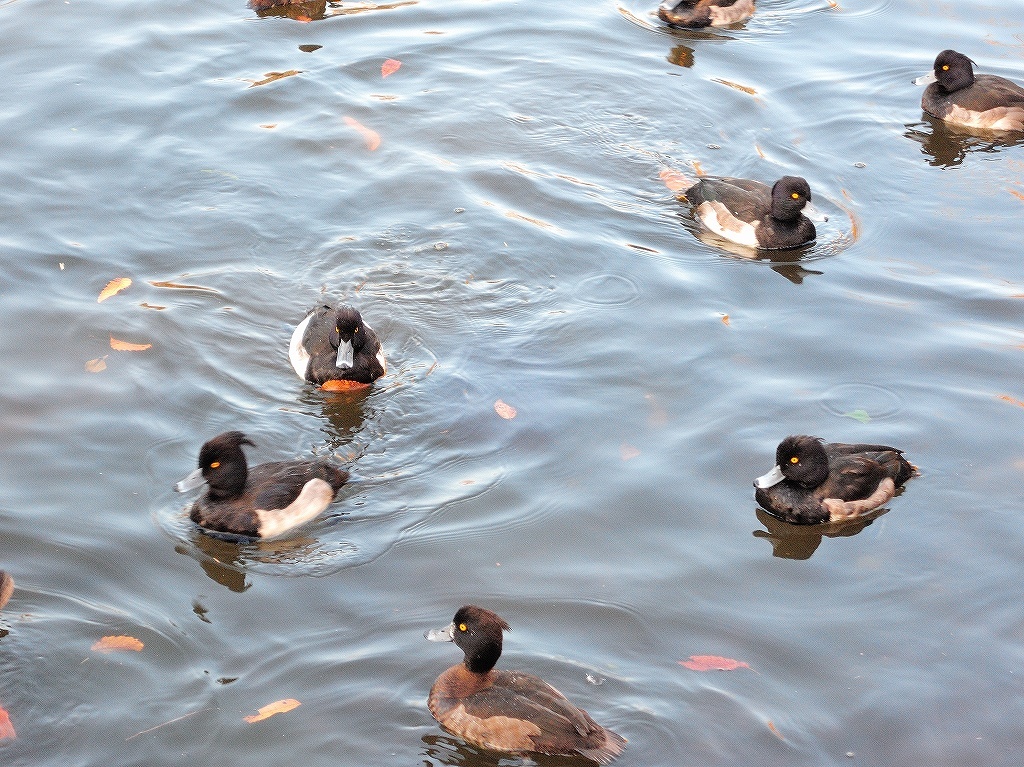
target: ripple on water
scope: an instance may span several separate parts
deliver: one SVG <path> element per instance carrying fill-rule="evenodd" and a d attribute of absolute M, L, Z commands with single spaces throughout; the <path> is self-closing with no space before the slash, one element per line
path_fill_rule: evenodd
<path fill-rule="evenodd" d="M 640 289 L 632 279 L 622 275 L 609 273 L 596 275 L 583 279 L 577 286 L 573 296 L 582 303 L 594 306 L 625 306 L 633 303 L 640 297 Z"/>
<path fill-rule="evenodd" d="M 834 415 L 851 418 L 866 423 L 870 421 L 890 418 L 902 409 L 903 403 L 899 396 L 890 390 L 878 385 L 862 383 L 844 383 L 831 388 L 822 395 L 820 402 L 823 408 Z"/>

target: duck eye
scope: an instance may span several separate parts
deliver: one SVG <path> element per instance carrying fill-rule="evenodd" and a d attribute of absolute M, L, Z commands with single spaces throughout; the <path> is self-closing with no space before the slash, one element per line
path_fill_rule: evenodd
<path fill-rule="evenodd" d="M 458 626 L 459 631 L 463 632 L 467 631 L 467 625 L 464 623 L 460 623 Z"/>
<path fill-rule="evenodd" d="M 356 333 L 358 333 L 360 328 L 356 327 L 353 332 Z"/>
<path fill-rule="evenodd" d="M 793 464 L 798 464 L 800 459 L 796 456 L 794 456 L 790 458 L 790 463 Z"/>
<path fill-rule="evenodd" d="M 219 461 L 215 461 L 210 464 L 210 468 L 213 469 L 219 468 L 221 464 Z"/>
<path fill-rule="evenodd" d="M 800 198 L 798 197 L 800 197 L 799 193 L 795 192 L 791 194 L 791 198 L 795 200 Z"/>
<path fill-rule="evenodd" d="M 948 71 L 949 69 L 949 65 L 943 65 L 942 68 L 943 71 Z"/>

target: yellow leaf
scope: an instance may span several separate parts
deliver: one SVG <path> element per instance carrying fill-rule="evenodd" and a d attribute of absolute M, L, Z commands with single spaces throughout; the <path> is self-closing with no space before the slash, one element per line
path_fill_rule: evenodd
<path fill-rule="evenodd" d="M 494 404 L 494 409 L 499 416 L 507 420 L 515 419 L 517 411 L 513 406 L 509 405 L 500 399 L 497 399 Z"/>
<path fill-rule="evenodd" d="M 244 721 L 251 723 L 261 721 L 277 714 L 287 712 L 301 705 L 300 701 L 293 699 L 282 699 L 269 704 L 259 709 L 257 714 L 244 716 Z"/>
<path fill-rule="evenodd" d="M 376 150 L 381 144 L 381 137 L 377 132 L 364 126 L 352 117 L 345 116 L 343 119 L 346 124 L 355 129 L 362 135 L 367 149 L 370 151 Z"/>
<path fill-rule="evenodd" d="M 103 371 L 107 366 L 105 360 L 108 355 L 104 355 L 103 357 L 90 360 L 84 365 L 87 372 L 96 373 Z"/>
<path fill-rule="evenodd" d="M 97 302 L 101 302 L 113 296 L 119 292 L 129 287 L 133 283 L 130 278 L 123 277 L 110 280 L 99 295 Z"/>
<path fill-rule="evenodd" d="M 153 344 L 135 344 L 117 339 L 111 336 L 110 339 L 110 345 L 112 349 L 120 351 L 143 351 L 151 348 Z"/>
<path fill-rule="evenodd" d="M 120 650 L 141 651 L 145 645 L 141 641 L 134 637 L 123 635 L 105 636 L 93 644 L 91 648 L 93 651 L 105 653 Z"/>

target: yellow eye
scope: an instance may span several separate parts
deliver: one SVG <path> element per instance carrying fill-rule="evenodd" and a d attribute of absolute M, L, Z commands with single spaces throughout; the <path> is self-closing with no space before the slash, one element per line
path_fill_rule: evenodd
<path fill-rule="evenodd" d="M 221 465 L 219 461 L 215 461 L 210 464 L 210 468 L 213 469 L 219 468 L 220 464 Z"/>
<path fill-rule="evenodd" d="M 949 65 L 943 65 L 942 68 L 943 71 L 948 71 L 949 69 Z"/>
<path fill-rule="evenodd" d="M 460 623 L 458 627 L 459 631 L 463 632 L 467 631 L 467 625 L 464 623 Z"/>
<path fill-rule="evenodd" d="M 795 464 L 799 463 L 799 458 L 796 456 L 794 456 L 790 458 L 790 462 L 791 464 Z"/>
<path fill-rule="evenodd" d="M 800 196 L 799 193 L 797 193 L 795 192 L 791 194 L 792 199 L 797 200 L 795 199 L 799 199 Z"/>

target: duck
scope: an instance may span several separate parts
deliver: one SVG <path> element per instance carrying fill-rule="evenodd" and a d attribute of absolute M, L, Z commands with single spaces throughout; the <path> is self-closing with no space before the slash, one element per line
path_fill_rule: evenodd
<path fill-rule="evenodd" d="M 741 22 L 750 18 L 755 10 L 755 0 L 666 0 L 659 5 L 658 16 L 671 26 L 697 28 L 712 26 L 725 26 Z"/>
<path fill-rule="evenodd" d="M 363 320 L 359 311 L 352 307 L 343 305 L 335 308 L 325 304 L 313 308 L 293 331 L 289 346 L 289 359 L 298 376 L 308 382 L 322 387 L 331 381 L 346 381 L 367 386 L 386 373 L 386 361 L 376 334 Z"/>
<path fill-rule="evenodd" d="M 948 49 L 939 53 L 935 59 L 932 72 L 914 80 L 916 85 L 927 85 L 922 97 L 921 106 L 926 113 L 952 124 L 966 127 L 993 130 L 1024 131 L 1024 87 L 1004 77 L 988 74 L 974 74 L 972 59 L 954 50 Z"/>
<path fill-rule="evenodd" d="M 464 652 L 464 661 L 443 672 L 433 684 L 428 697 L 428 709 L 444 729 L 477 747 L 514 754 L 534 753 L 563 756 L 581 756 L 599 764 L 608 764 L 622 752 L 626 742 L 624 738 L 598 724 L 584 711 L 571 704 L 563 694 L 536 676 L 524 672 L 493 669 L 502 652 L 503 633 L 511 627 L 493 611 L 474 605 L 465 605 L 457 611 L 450 625 L 424 633 L 427 640 L 453 642 Z"/>
<path fill-rule="evenodd" d="M 732 242 L 759 249 L 776 250 L 793 248 L 808 244 L 816 239 L 816 229 L 811 220 L 802 212 L 812 199 L 809 184 L 804 178 L 796 176 L 783 176 L 770 187 L 762 182 L 747 179 L 708 176 L 702 178 L 683 192 L 683 197 L 693 206 L 697 219 L 708 230 Z"/>
<path fill-rule="evenodd" d="M 348 481 L 349 473 L 326 460 L 297 460 L 274 462 L 248 467 L 243 445 L 256 446 L 242 431 L 228 431 L 205 442 L 199 451 L 198 468 L 175 485 L 175 491 L 186 492 L 206 483 L 207 489 L 191 507 L 190 518 L 204 530 L 257 538 L 270 538 L 278 536 L 316 517 L 333 502 L 339 490 Z"/>
<path fill-rule="evenodd" d="M 775 468 L 754 480 L 755 500 L 769 513 L 794 524 L 815 524 L 856 519 L 880 507 L 892 499 L 900 487 L 915 474 L 915 469 L 903 456 L 903 450 L 884 445 L 829 443 L 816 436 L 792 435 L 782 440 L 777 447 Z"/>
<path fill-rule="evenodd" d="M 4 570 L 0 570 L 0 610 L 6 605 L 13 593 L 15 585 L 13 577 Z"/>

